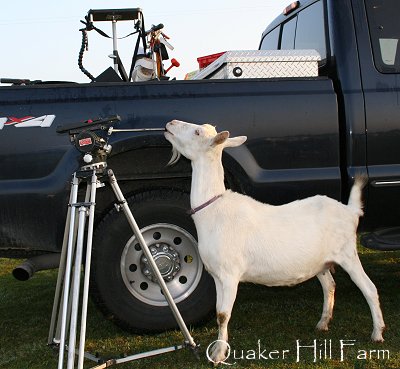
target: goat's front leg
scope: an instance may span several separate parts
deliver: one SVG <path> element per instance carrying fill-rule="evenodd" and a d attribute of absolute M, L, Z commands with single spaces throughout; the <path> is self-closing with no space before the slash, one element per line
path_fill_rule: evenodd
<path fill-rule="evenodd" d="M 232 309 L 236 298 L 238 285 L 239 281 L 227 276 L 225 280 L 222 281 L 218 278 L 214 277 L 217 295 L 217 320 L 219 331 L 218 340 L 214 344 L 211 350 L 210 358 L 213 363 L 217 364 L 225 360 L 228 347 L 227 343 L 228 341 L 228 323 L 231 316 Z"/>

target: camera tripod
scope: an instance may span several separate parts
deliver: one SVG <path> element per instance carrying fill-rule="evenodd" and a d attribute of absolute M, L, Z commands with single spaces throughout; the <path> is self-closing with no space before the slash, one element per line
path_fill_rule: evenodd
<path fill-rule="evenodd" d="M 111 150 L 111 146 L 93 131 L 98 130 L 107 130 L 111 135 L 112 127 L 108 130 L 108 125 L 119 121 L 120 117 L 116 116 L 104 120 L 90 121 L 90 124 L 67 126 L 62 127 L 56 130 L 60 133 L 68 132 L 73 143 L 82 154 L 81 167 L 73 175 L 58 275 L 49 332 L 48 344 L 59 348 L 58 359 L 58 369 L 63 369 L 65 357 L 67 351 L 67 369 L 73 369 L 75 364 L 75 356 L 78 356 L 78 369 L 83 369 L 84 357 L 97 363 L 92 369 L 106 368 L 110 366 L 165 353 L 188 347 L 195 351 L 197 347 L 175 303 L 143 237 L 112 170 L 107 168 L 107 157 Z M 118 209 L 122 210 L 152 269 L 155 277 L 171 309 L 175 319 L 184 337 L 184 344 L 160 349 L 116 359 L 104 360 L 85 351 L 86 328 L 93 231 L 97 188 L 104 186 L 104 180 L 109 183 L 115 195 L 117 201 L 116 205 Z M 78 201 L 78 192 L 80 184 L 86 184 L 86 191 L 84 201 Z M 81 304 L 79 345 L 77 350 L 76 347 L 80 298 Z M 81 271 L 84 249 L 86 250 L 84 272 Z M 81 278 L 83 273 L 83 293 L 80 292 Z M 137 131 L 146 131 L 150 129 L 138 129 Z M 83 246 L 86 237 L 86 248 Z"/>

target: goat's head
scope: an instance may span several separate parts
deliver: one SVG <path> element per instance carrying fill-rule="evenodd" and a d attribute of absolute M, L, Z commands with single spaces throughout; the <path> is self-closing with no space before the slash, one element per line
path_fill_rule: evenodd
<path fill-rule="evenodd" d="M 225 147 L 235 147 L 240 145 L 246 141 L 247 137 L 245 136 L 240 136 L 233 138 L 229 138 L 229 131 L 224 131 L 217 133 L 215 127 L 209 124 L 198 125 L 176 120 L 174 120 L 166 124 L 165 138 L 173 145 L 173 154 L 169 163 L 169 165 L 176 163 L 179 159 L 181 154 L 190 160 L 195 160 L 200 157 L 206 155 L 215 155 L 220 154 Z"/>

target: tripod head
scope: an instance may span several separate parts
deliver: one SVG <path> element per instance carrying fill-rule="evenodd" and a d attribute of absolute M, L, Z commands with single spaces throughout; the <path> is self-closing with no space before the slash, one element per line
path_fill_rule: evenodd
<path fill-rule="evenodd" d="M 107 156 L 111 151 L 111 145 L 108 145 L 107 132 L 112 128 L 111 125 L 118 123 L 122 119 L 117 115 L 106 118 L 101 118 L 94 120 L 88 120 L 83 122 L 68 124 L 58 127 L 56 132 L 61 134 L 68 133 L 70 137 L 71 142 L 82 155 L 82 159 L 80 163 L 83 170 L 92 169 L 97 166 L 99 168 L 105 168 Z"/>

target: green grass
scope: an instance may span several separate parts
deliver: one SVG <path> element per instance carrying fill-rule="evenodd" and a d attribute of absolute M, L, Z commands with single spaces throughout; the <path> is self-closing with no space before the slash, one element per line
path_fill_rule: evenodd
<path fill-rule="evenodd" d="M 372 321 L 366 301 L 347 275 L 339 267 L 334 277 L 337 284 L 334 318 L 330 326 L 330 331 L 323 333 L 315 331 L 314 327 L 319 319 L 322 307 L 322 290 L 316 279 L 292 288 L 270 288 L 247 284 L 240 287 L 230 325 L 230 343 L 233 351 L 228 361 L 234 368 L 315 369 L 400 369 L 400 252 L 390 253 L 373 252 L 363 249 L 361 257 L 365 270 L 378 288 L 387 329 L 384 335 L 386 341 L 382 344 L 371 343 L 369 338 L 372 330 Z M 56 271 L 39 272 L 28 282 L 18 282 L 9 274 L 19 261 L 0 258 L 0 369 L 44 369 L 57 367 L 57 354 L 46 345 L 55 284 L 57 275 Z M 103 318 L 93 305 L 89 305 L 87 344 L 88 351 L 107 356 L 126 353 L 131 354 L 182 343 L 182 335 L 176 331 L 150 336 L 130 335 Z M 182 350 L 117 366 L 117 368 L 210 368 L 205 352 L 206 348 L 217 336 L 217 328 L 214 319 L 204 326 L 190 329 L 196 341 L 201 344 L 200 361 L 188 350 Z M 302 346 L 313 345 L 315 340 L 317 347 L 317 359 L 315 363 L 313 348 L 300 348 L 299 362 L 297 362 L 297 342 Z M 274 359 L 258 359 L 258 340 L 265 357 L 271 351 Z M 341 362 L 340 341 L 347 343 L 353 342 L 355 346 L 345 346 Z M 85 369 L 95 365 L 91 362 L 85 362 Z M 328 358 L 324 358 L 326 342 Z M 329 355 L 330 343 L 333 355 Z M 283 358 L 283 350 L 288 350 Z"/>

